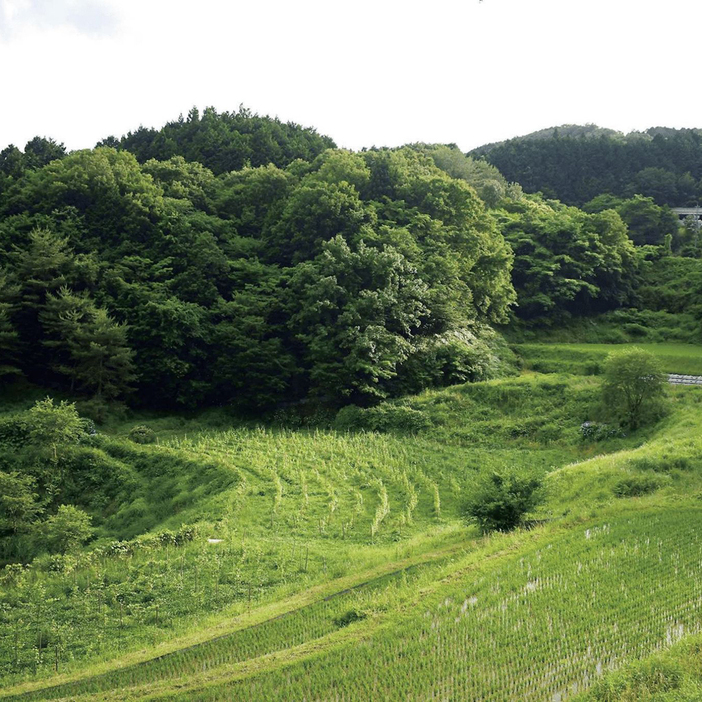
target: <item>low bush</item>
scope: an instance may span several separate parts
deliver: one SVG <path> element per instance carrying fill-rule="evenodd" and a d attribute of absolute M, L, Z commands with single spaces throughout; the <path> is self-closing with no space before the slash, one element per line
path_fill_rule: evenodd
<path fill-rule="evenodd" d="M 609 424 L 592 421 L 586 421 L 581 424 L 580 429 L 580 434 L 583 440 L 592 441 L 601 441 L 610 438 L 624 437 L 626 435 L 617 427 Z"/>
<path fill-rule="evenodd" d="M 137 425 L 132 428 L 128 434 L 128 438 L 135 443 L 140 444 L 151 444 L 156 442 L 156 433 L 149 427 L 145 425 Z"/>
<path fill-rule="evenodd" d="M 340 628 L 347 626 L 355 622 L 360 621 L 366 618 L 366 613 L 353 609 L 346 612 L 333 620 L 335 625 Z"/>
<path fill-rule="evenodd" d="M 403 433 L 415 433 L 432 427 L 432 420 L 422 411 L 403 405 L 382 404 L 377 407 L 369 408 L 362 408 L 352 405 L 344 408 L 338 412 L 334 422 L 335 428 L 339 430 L 362 430 L 384 432 L 395 431 Z"/>
<path fill-rule="evenodd" d="M 652 493 L 661 488 L 666 482 L 663 476 L 644 474 L 631 474 L 619 480 L 614 487 L 613 491 L 616 497 L 624 498 L 631 497 L 636 497 Z"/>
<path fill-rule="evenodd" d="M 477 523 L 482 533 L 488 533 L 494 531 L 509 531 L 521 525 L 524 521 L 525 515 L 536 507 L 543 498 L 542 479 L 536 475 L 514 471 L 496 471 L 482 477 L 469 497 L 464 503 L 461 510 L 465 520 L 470 523 Z"/>

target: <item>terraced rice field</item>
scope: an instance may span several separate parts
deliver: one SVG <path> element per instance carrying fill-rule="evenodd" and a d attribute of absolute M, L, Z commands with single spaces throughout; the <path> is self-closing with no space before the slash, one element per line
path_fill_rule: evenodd
<path fill-rule="evenodd" d="M 517 344 L 515 350 L 531 369 L 544 373 L 560 373 L 564 372 L 594 375 L 598 374 L 606 357 L 609 353 L 627 349 L 635 346 L 655 354 L 660 360 L 663 372 L 677 374 L 702 375 L 702 346 L 689 344 L 663 343 L 617 344 L 585 344 L 579 343 L 567 344 L 553 343 L 545 344 Z"/>
<path fill-rule="evenodd" d="M 356 700 L 361 699 L 566 700 L 612 668 L 670 645 L 685 635 L 699 631 L 702 624 L 702 565 L 701 510 L 686 510 L 679 513 L 639 514 L 577 530 L 559 539 L 544 539 L 537 547 L 512 558 L 497 568 L 483 567 L 462 576 L 460 567 L 428 596 L 418 600 L 401 621 L 358 643 L 294 666 L 210 689 L 198 689 L 198 699 Z M 187 693 L 175 699 L 187 699 Z"/>
<path fill-rule="evenodd" d="M 412 402 L 447 440 L 442 444 L 412 435 L 236 429 L 175 436 L 154 447 L 131 447 L 106 439 L 103 450 L 135 465 L 166 455 L 176 468 L 206 464 L 228 476 L 221 493 L 207 494 L 180 518 L 200 517 L 195 524 L 109 545 L 4 578 L 0 615 L 0 662 L 4 674 L 0 700 L 345 700 L 524 700 L 565 702 L 623 666 L 666 649 L 702 629 L 702 480 L 699 475 L 702 434 L 697 388 L 672 388 L 671 416 L 649 436 L 620 438 L 591 446 L 579 439 L 572 409 L 591 397 L 596 378 L 528 377 L 422 395 Z M 459 505 L 476 476 L 508 461 L 546 475 L 548 498 L 529 529 L 483 537 L 460 520 Z M 547 424 L 525 431 L 536 402 Z M 641 491 L 621 492 L 623 482 Z"/>

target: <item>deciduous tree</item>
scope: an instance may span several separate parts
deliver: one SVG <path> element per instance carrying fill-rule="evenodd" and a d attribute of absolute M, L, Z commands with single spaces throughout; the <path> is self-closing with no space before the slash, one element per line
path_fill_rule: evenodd
<path fill-rule="evenodd" d="M 634 348 L 620 352 L 613 352 L 608 356 L 605 364 L 602 391 L 604 404 L 608 411 L 624 425 L 633 430 L 660 411 L 665 379 L 660 363 L 654 355 L 642 349 Z"/>

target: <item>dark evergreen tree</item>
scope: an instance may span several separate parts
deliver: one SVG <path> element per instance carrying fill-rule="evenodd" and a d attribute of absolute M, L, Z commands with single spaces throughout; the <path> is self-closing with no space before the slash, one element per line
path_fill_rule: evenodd
<path fill-rule="evenodd" d="M 36 136 L 26 144 L 24 150 L 24 166 L 28 169 L 37 169 L 42 167 L 54 160 L 60 159 L 66 156 L 66 150 L 63 144 L 58 143 L 52 139 L 48 139 Z"/>

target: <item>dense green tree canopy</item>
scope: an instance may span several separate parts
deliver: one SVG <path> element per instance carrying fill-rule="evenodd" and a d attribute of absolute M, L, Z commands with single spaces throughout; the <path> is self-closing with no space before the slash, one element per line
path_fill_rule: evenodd
<path fill-rule="evenodd" d="M 416 148 L 355 153 L 339 150 L 293 153 L 282 170 L 261 145 L 258 162 L 217 175 L 187 156 L 168 154 L 164 161 L 149 157 L 142 166 L 130 152 L 103 146 L 73 153 L 17 175 L 0 196 L 0 259 L 7 265 L 0 291 L 0 366 L 5 374 L 21 371 L 35 382 L 62 386 L 102 402 L 129 397 L 146 404 L 194 406 L 211 402 L 260 407 L 313 395 L 330 402 L 371 402 L 398 390 L 393 382 L 411 356 L 415 366 L 428 339 L 490 321 L 504 321 L 515 298 L 510 277 L 512 253 L 473 187 L 438 167 L 431 156 Z M 231 118 L 208 113 L 175 126 L 201 141 L 254 119 L 250 116 Z M 430 373 L 413 372 L 414 377 L 440 382 L 435 369 Z M 460 366 L 471 356 L 462 345 Z"/>
<path fill-rule="evenodd" d="M 629 236 L 635 244 L 640 246 L 647 245 L 665 246 L 668 241 L 668 249 L 672 243 L 678 244 L 679 227 L 677 218 L 667 206 L 660 206 L 655 203 L 653 198 L 637 195 L 628 199 L 623 199 L 607 194 L 603 194 L 594 198 L 582 207 L 587 212 L 595 213 L 610 209 L 616 211 L 627 225 Z"/>
<path fill-rule="evenodd" d="M 636 259 L 633 245 L 627 235 L 627 228 L 618 214 L 612 210 L 590 215 L 579 210 L 536 198 L 509 203 L 497 216 L 501 219 L 501 228 L 516 253 L 513 274 L 514 285 L 518 292 L 518 315 L 527 319 L 548 317 L 556 319 L 568 313 L 581 314 L 615 308 L 631 298 Z"/>
<path fill-rule="evenodd" d="M 218 113 L 213 107 L 207 107 L 201 115 L 197 108 L 191 109 L 188 116 L 168 123 L 160 130 L 141 127 L 121 138 L 109 137 L 99 144 L 126 150 L 134 154 L 142 163 L 152 159 L 164 161 L 178 155 L 189 161 L 200 163 L 217 175 L 242 168 L 248 164 L 255 167 L 272 163 L 283 168 L 296 159 L 311 160 L 325 150 L 336 146 L 331 139 L 320 135 L 313 129 L 267 117 L 261 117 L 242 107 L 238 111 Z"/>
<path fill-rule="evenodd" d="M 426 145 L 348 152 L 312 131 L 242 111 L 219 114 L 210 107 L 157 130 L 140 129 L 120 140 L 109 138 L 98 147 L 69 154 L 55 141 L 35 138 L 21 151 L 10 146 L 0 154 L 0 373 L 81 394 L 99 405 L 120 400 L 167 407 L 217 403 L 257 409 L 313 396 L 326 402 L 366 404 L 407 390 L 485 376 L 490 354 L 485 344 L 486 324 L 507 322 L 512 308 L 523 318 L 536 320 L 608 310 L 632 301 L 637 262 L 632 242 L 666 251 L 698 243 L 679 235 L 674 217 L 651 198 L 599 195 L 582 211 L 537 197 L 528 197 L 489 163 L 463 155 L 454 145 Z M 638 182 L 663 189 L 671 184 L 658 165 L 637 168 Z M 575 136 L 543 135 L 538 143 L 578 139 L 594 143 L 615 137 L 610 133 L 586 131 Z"/>

